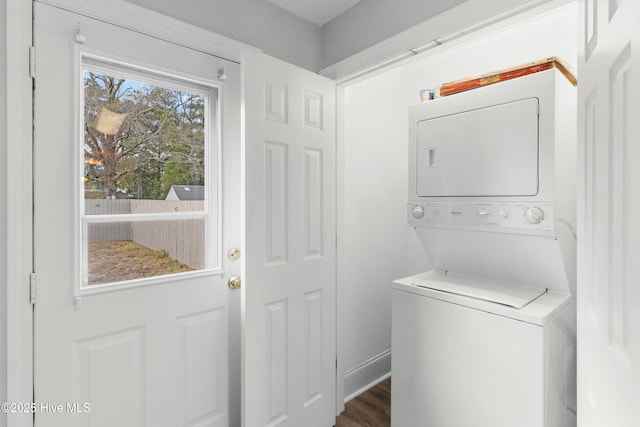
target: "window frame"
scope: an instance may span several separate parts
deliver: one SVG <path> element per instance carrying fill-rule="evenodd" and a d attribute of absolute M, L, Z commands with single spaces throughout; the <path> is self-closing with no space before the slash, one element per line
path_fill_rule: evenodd
<path fill-rule="evenodd" d="M 76 187 L 75 195 L 76 229 L 79 233 L 76 240 L 77 268 L 77 282 L 74 288 L 74 298 L 94 294 L 117 291 L 151 285 L 163 284 L 185 279 L 224 274 L 222 258 L 222 220 L 221 107 L 221 85 L 216 83 L 137 63 L 129 59 L 109 57 L 84 49 L 77 49 L 76 82 L 75 134 L 74 146 Z M 191 93 L 204 97 L 204 173 L 205 191 L 203 211 L 185 212 L 130 214 L 91 215 L 85 214 L 84 181 L 84 109 L 85 105 L 84 88 L 84 71 L 100 73 L 135 80 L 142 83 L 155 85 L 167 89 Z M 88 284 L 88 249 L 89 225 L 125 222 L 194 220 L 204 220 L 204 268 L 187 272 L 173 273 L 141 278 L 94 284 Z"/>

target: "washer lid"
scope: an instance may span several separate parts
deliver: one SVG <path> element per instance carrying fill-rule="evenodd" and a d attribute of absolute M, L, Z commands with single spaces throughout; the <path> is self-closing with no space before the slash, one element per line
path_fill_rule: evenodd
<path fill-rule="evenodd" d="M 416 286 L 469 297 L 492 302 L 520 309 L 546 292 L 546 289 L 530 287 L 504 282 L 466 276 L 452 273 L 435 272 L 428 278 L 412 282 Z"/>

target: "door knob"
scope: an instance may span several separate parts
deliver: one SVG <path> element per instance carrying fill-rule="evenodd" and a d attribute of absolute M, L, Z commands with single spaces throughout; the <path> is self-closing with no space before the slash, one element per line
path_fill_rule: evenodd
<path fill-rule="evenodd" d="M 241 281 L 240 277 L 233 275 L 235 276 L 231 276 L 228 281 L 228 286 L 233 289 L 237 289 L 241 287 Z"/>

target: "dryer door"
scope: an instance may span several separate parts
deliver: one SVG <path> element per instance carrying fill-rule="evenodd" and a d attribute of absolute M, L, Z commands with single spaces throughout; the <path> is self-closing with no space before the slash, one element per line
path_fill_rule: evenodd
<path fill-rule="evenodd" d="M 538 129 L 539 101 L 536 97 L 420 121 L 417 127 L 417 163 L 416 167 L 417 193 L 419 197 L 520 196 L 535 196 L 538 192 Z"/>

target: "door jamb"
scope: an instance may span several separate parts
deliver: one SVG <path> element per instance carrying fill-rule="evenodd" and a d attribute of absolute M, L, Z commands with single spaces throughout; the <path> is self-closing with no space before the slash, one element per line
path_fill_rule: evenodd
<path fill-rule="evenodd" d="M 29 48 L 32 44 L 32 3 L 19 0 L 6 0 L 5 18 L 6 56 L 6 119 L 6 205 L 6 234 L 6 273 L 2 280 L 2 291 L 6 291 L 5 307 L 6 319 L 6 343 L 2 343 L 6 358 L 6 402 L 31 402 L 33 398 L 32 346 L 33 342 L 33 310 L 30 301 L 30 275 L 32 268 L 32 98 L 33 83 L 30 74 Z M 31 426 L 33 422 L 33 414 L 25 413 L 6 414 L 8 427 Z"/>
<path fill-rule="evenodd" d="M 343 355 L 347 344 L 344 331 L 339 325 L 344 324 L 346 312 L 342 305 L 346 300 L 346 290 L 344 286 L 340 286 L 345 276 L 346 262 L 343 254 L 346 250 L 346 235 L 345 204 L 346 200 L 345 187 L 345 171 L 346 145 L 344 133 L 345 125 L 344 121 L 345 113 L 345 85 L 336 83 L 336 213 L 336 407 L 336 416 L 340 415 L 345 409 L 345 373 L 347 369 Z"/>

